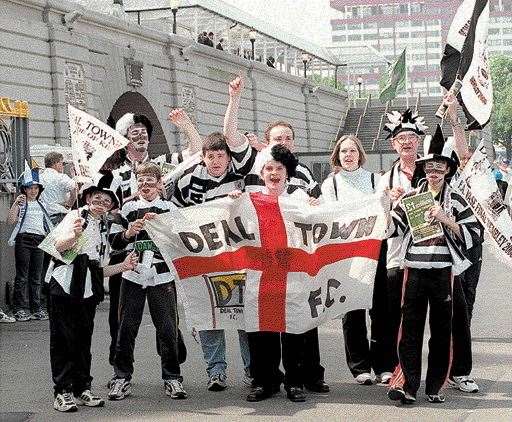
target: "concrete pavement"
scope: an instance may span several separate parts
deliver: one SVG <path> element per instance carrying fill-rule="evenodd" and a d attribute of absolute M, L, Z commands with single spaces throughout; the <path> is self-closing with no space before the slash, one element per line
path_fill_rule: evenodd
<path fill-rule="evenodd" d="M 223 392 L 206 392 L 206 376 L 200 348 L 190 335 L 184 336 L 188 349 L 188 360 L 182 367 L 185 387 L 189 394 L 189 400 L 175 401 L 165 396 L 160 378 L 160 365 L 155 350 L 155 334 L 148 312 L 144 316 L 137 341 L 132 396 L 120 402 L 107 402 L 105 407 L 100 409 L 82 408 L 76 414 L 60 414 L 52 409 L 52 388 L 49 357 L 48 322 L 32 322 L 0 325 L 0 421 L 167 421 L 261 421 L 310 420 L 363 421 L 512 421 L 512 311 L 510 270 L 501 267 L 495 259 L 488 255 L 477 294 L 473 333 L 474 369 L 473 374 L 482 391 L 476 394 L 466 394 L 451 389 L 446 391 L 447 402 L 439 406 L 425 402 L 422 386 L 416 405 L 409 407 L 398 406 L 387 399 L 385 386 L 360 386 L 355 384 L 346 366 L 341 331 L 341 321 L 335 320 L 320 328 L 322 360 L 326 368 L 326 379 L 332 388 L 328 395 L 309 394 L 306 403 L 290 403 L 282 392 L 273 398 L 259 403 L 249 403 L 244 400 L 249 390 L 241 384 L 242 368 L 236 332 L 227 332 L 228 354 L 228 389 Z M 93 341 L 93 391 L 106 397 L 107 390 L 105 385 L 112 373 L 108 360 L 108 303 L 103 303 L 98 310 Z"/>

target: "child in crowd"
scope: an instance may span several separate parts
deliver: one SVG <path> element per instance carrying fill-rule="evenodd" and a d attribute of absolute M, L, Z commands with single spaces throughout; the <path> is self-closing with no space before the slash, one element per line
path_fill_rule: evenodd
<path fill-rule="evenodd" d="M 426 378 L 426 388 L 427 400 L 432 403 L 442 403 L 446 399 L 439 393 L 449 374 L 452 353 L 451 348 L 453 300 L 453 276 L 459 274 L 470 266 L 470 262 L 466 255 L 468 250 L 480 241 L 481 228 L 469 206 L 462 196 L 452 189 L 447 180 L 455 173 L 457 166 L 456 155 L 452 156 L 453 148 L 445 140 L 439 127 L 430 142 L 424 141 L 425 157 L 416 160 L 417 167 L 422 166 L 427 180 L 421 182 L 416 190 L 404 195 L 408 197 L 417 193 L 432 192 L 435 203 L 426 213 L 426 219 L 441 223 L 443 234 L 432 239 L 413 241 L 402 199 L 392 212 L 396 233 L 402 232 L 404 236 L 401 251 L 401 257 L 404 268 L 404 284 L 402 296 L 402 315 L 399 338 L 399 364 L 390 383 L 388 397 L 392 400 L 400 400 L 405 404 L 411 404 L 415 402 L 421 379 L 421 362 L 424 326 L 428 307 L 430 307 L 429 323 L 431 336 L 429 342 L 428 368 Z"/>
<path fill-rule="evenodd" d="M 123 272 L 119 301 L 119 325 L 114 362 L 115 378 L 109 382 L 110 390 L 108 396 L 109 400 L 120 400 L 131 394 L 131 381 L 133 370 L 135 340 L 141 323 L 146 299 L 147 298 L 153 323 L 156 329 L 161 358 L 162 375 L 166 394 L 173 399 L 186 399 L 187 394 L 182 385 L 178 354 L 178 330 L 176 293 L 171 274 L 158 249 L 144 229 L 144 221 L 157 215 L 176 208 L 171 202 L 161 199 L 162 179 L 160 167 L 153 163 L 147 162 L 139 165 L 136 170 L 136 176 L 138 199 L 133 199 L 125 203 L 121 209 L 122 225 L 111 229 L 118 232 L 113 236 L 112 248 L 134 250 L 139 254 L 139 262 L 135 269 Z"/>
<path fill-rule="evenodd" d="M 202 160 L 198 163 L 192 164 L 176 182 L 172 201 L 180 208 L 202 203 L 227 196 L 230 192 L 244 189 L 243 177 L 233 171 L 231 160 L 231 152 L 222 133 L 212 133 L 204 139 L 202 150 Z M 227 387 L 226 378 L 226 347 L 225 334 L 223 330 L 200 330 L 199 335 L 204 356 L 207 366 L 208 381 L 207 386 L 208 391 L 221 391 Z M 243 380 L 246 385 L 250 386 L 252 381 L 249 369 L 250 359 L 246 332 L 238 329 L 240 349 L 245 371 Z"/>
<path fill-rule="evenodd" d="M 18 321 L 28 321 L 32 319 L 41 320 L 48 320 L 48 315 L 41 307 L 41 278 L 44 254 L 38 246 L 52 228 L 52 223 L 49 215 L 39 198 L 43 190 L 43 186 L 39 181 L 39 173 L 37 169 L 32 170 L 27 169 L 23 175 L 23 183 L 20 190 L 21 194 L 17 197 L 9 211 L 7 221 L 11 224 L 16 224 L 8 243 L 15 246 L 15 261 L 16 273 L 14 286 L 13 301 L 14 318 Z"/>
<path fill-rule="evenodd" d="M 118 206 L 118 199 L 107 183 L 112 179 L 104 176 L 94 184 L 84 188 L 81 195 L 87 205 L 68 213 L 55 232 L 55 248 L 61 258 L 54 257 L 49 267 L 47 277 L 50 295 L 49 305 L 50 321 L 50 355 L 55 398 L 53 407 L 60 412 L 77 412 L 77 404 L 92 407 L 102 407 L 105 401 L 91 392 L 91 345 L 96 307 L 104 299 L 103 278 L 113 274 L 134 268 L 136 261 L 135 255 L 131 254 L 121 263 L 109 266 L 102 266 L 107 254 L 107 225 L 104 217 L 108 211 Z M 69 257 L 76 255 L 70 264 L 63 261 L 63 256 Z"/>

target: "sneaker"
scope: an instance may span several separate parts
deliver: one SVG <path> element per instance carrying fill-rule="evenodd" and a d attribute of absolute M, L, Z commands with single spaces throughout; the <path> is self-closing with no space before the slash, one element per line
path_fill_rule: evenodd
<path fill-rule="evenodd" d="M 445 402 L 445 398 L 443 395 L 437 394 L 433 394 L 435 395 L 427 395 L 427 401 L 430 403 L 443 403 Z"/>
<path fill-rule="evenodd" d="M 116 378 L 110 381 L 110 390 L 108 394 L 108 400 L 121 400 L 130 395 L 131 393 L 131 382 L 123 378 Z"/>
<path fill-rule="evenodd" d="M 14 318 L 19 322 L 25 322 L 30 320 L 31 319 L 31 315 L 27 312 L 24 310 L 19 310 L 14 314 Z"/>
<path fill-rule="evenodd" d="M 45 310 L 41 310 L 41 311 L 33 313 L 30 317 L 31 319 L 36 320 L 48 320 L 49 318 L 47 313 Z"/>
<path fill-rule="evenodd" d="M 76 412 L 78 409 L 73 397 L 72 393 L 62 393 L 56 395 L 53 406 L 55 410 L 62 412 Z"/>
<path fill-rule="evenodd" d="M 412 404 L 416 402 L 416 397 L 409 393 L 404 391 L 402 388 L 398 387 L 394 388 L 391 388 L 388 392 L 387 394 L 389 399 L 395 401 L 401 401 L 402 404 Z"/>
<path fill-rule="evenodd" d="M 253 385 L 254 379 L 249 375 L 248 371 L 246 371 L 243 376 L 242 381 L 245 386 L 252 387 Z"/>
<path fill-rule="evenodd" d="M 210 391 L 221 391 L 227 388 L 226 377 L 222 375 L 214 375 L 212 376 L 211 376 L 207 384 L 207 389 Z"/>
<path fill-rule="evenodd" d="M 471 377 L 467 376 L 455 376 L 448 379 L 448 385 L 454 388 L 467 393 L 476 393 L 479 391 L 479 387 L 476 383 Z"/>
<path fill-rule="evenodd" d="M 371 374 L 369 373 L 361 373 L 363 374 L 359 374 L 355 379 L 358 384 L 363 385 L 372 385 L 374 381 L 374 380 Z"/>
<path fill-rule="evenodd" d="M 15 318 L 10 316 L 0 309 L 0 323 L 12 323 L 16 322 L 16 320 Z"/>
<path fill-rule="evenodd" d="M 376 376 L 376 382 L 382 384 L 389 384 L 393 374 L 390 372 L 384 372 Z"/>
<path fill-rule="evenodd" d="M 184 389 L 181 382 L 179 380 L 175 379 L 170 379 L 172 380 L 166 380 L 164 381 L 165 393 L 173 399 L 185 399 L 189 396 L 188 395 Z"/>
<path fill-rule="evenodd" d="M 88 389 L 84 391 L 78 396 L 75 396 L 75 401 L 77 405 L 81 405 L 91 407 L 103 407 L 105 403 L 105 401 L 101 398 L 92 394 L 90 390 Z"/>

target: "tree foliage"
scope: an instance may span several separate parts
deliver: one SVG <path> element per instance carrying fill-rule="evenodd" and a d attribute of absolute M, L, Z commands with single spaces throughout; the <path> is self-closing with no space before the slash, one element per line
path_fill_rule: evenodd
<path fill-rule="evenodd" d="M 493 141 L 505 145 L 509 148 L 512 136 L 512 57 L 501 55 L 496 55 L 491 58 L 490 63 L 491 73 L 493 85 L 493 93 L 494 107 L 491 119 L 493 134 Z"/>

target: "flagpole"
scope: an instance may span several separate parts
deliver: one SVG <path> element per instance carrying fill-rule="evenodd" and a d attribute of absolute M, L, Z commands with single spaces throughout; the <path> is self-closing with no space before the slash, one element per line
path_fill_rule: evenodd
<path fill-rule="evenodd" d="M 409 84 L 408 69 L 408 65 L 407 54 L 406 52 L 405 63 L 406 61 L 405 68 L 405 85 L 406 103 L 406 107 L 409 108 Z"/>

